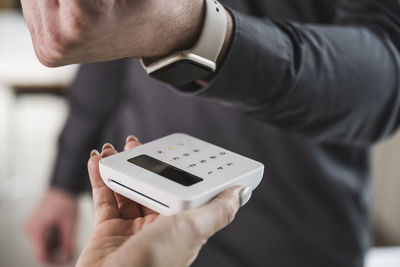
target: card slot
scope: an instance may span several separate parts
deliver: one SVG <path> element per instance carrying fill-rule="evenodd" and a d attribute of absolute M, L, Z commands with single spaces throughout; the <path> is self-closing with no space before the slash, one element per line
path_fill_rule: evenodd
<path fill-rule="evenodd" d="M 115 185 L 119 187 L 130 190 L 130 191 L 139 195 L 146 198 L 147 199 L 151 201 L 156 204 L 162 205 L 165 208 L 169 208 L 167 209 L 171 208 L 166 204 L 162 202 L 148 196 L 127 186 L 120 183 L 116 181 L 111 179 L 111 182 Z"/>

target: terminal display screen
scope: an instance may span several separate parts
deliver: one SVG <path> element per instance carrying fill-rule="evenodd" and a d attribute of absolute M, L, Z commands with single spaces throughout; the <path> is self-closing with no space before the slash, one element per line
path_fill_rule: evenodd
<path fill-rule="evenodd" d="M 203 179 L 187 172 L 165 163 L 159 160 L 154 158 L 147 155 L 142 155 L 129 159 L 128 162 L 143 168 L 157 174 L 165 178 L 180 184 L 184 186 L 190 186 L 202 181 Z"/>

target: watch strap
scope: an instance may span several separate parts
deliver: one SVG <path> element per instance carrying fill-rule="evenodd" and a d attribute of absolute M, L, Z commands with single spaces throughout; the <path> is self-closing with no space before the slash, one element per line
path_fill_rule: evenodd
<path fill-rule="evenodd" d="M 213 71 L 216 67 L 216 61 L 221 51 L 226 37 L 227 25 L 227 17 L 225 9 L 217 0 L 204 0 L 205 4 L 205 14 L 203 26 L 200 36 L 193 48 L 183 51 L 177 52 L 173 54 L 155 61 L 151 61 L 141 57 L 140 61 L 143 67 L 146 71 L 149 74 L 158 69 L 165 67 L 179 59 L 189 58 L 198 61 L 206 61 Z"/>
<path fill-rule="evenodd" d="M 188 50 L 187 52 L 200 56 L 216 63 L 216 61 L 224 43 L 226 35 L 227 27 L 227 17 L 226 12 L 224 8 L 218 1 L 214 0 L 205 0 L 205 15 L 204 22 L 201 34 L 197 42 L 192 49 Z"/>

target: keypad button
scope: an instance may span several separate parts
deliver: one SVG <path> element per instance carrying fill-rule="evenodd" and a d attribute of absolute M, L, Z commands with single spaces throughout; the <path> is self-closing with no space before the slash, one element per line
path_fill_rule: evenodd
<path fill-rule="evenodd" d="M 218 154 L 222 155 L 226 155 L 226 152 L 221 152 Z"/>
<path fill-rule="evenodd" d="M 174 157 L 172 160 L 176 161 L 180 159 L 179 157 Z"/>
<path fill-rule="evenodd" d="M 188 153 L 185 153 L 182 155 L 186 157 L 189 156 L 191 155 Z"/>
<path fill-rule="evenodd" d="M 235 163 L 230 163 L 232 162 L 228 163 L 227 162 L 227 166 L 231 166 Z"/>
<path fill-rule="evenodd" d="M 210 171 L 209 170 L 208 175 L 210 175 L 214 172 L 212 171 Z"/>
<path fill-rule="evenodd" d="M 190 164 L 189 167 L 196 167 L 198 165 L 194 164 Z"/>
<path fill-rule="evenodd" d="M 210 156 L 210 159 L 216 159 L 218 157 L 214 156 Z"/>
<path fill-rule="evenodd" d="M 199 149 L 195 149 L 194 148 L 193 152 L 197 153 L 201 151 Z"/>
<path fill-rule="evenodd" d="M 200 163 L 205 163 L 207 161 L 205 160 L 200 160 Z"/>
<path fill-rule="evenodd" d="M 223 170 L 223 167 L 219 167 L 216 169 L 220 170 Z"/>
<path fill-rule="evenodd" d="M 184 146 L 184 144 L 182 143 L 178 143 L 175 145 L 180 146 Z"/>
<path fill-rule="evenodd" d="M 165 152 L 162 150 L 157 150 L 156 153 L 159 154 L 163 154 Z"/>

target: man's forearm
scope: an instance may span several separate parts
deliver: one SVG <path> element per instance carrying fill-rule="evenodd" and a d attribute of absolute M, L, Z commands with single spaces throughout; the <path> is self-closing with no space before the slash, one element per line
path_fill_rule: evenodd
<path fill-rule="evenodd" d="M 40 1 L 22 0 L 24 15 L 31 33 L 36 53 L 40 61 L 45 65 L 52 67 L 75 63 L 81 63 L 96 62 L 136 56 L 156 58 L 165 56 L 177 51 L 191 48 L 196 42 L 199 37 L 202 28 L 204 17 L 204 0 L 177 1 L 149 0 L 125 1 L 104 1 L 100 4 L 79 0 L 66 0 Z M 223 51 L 227 49 L 230 40 L 228 35 Z M 232 23 L 228 23 L 229 27 L 227 32 L 231 33 Z M 220 53 L 219 62 L 223 57 L 224 53 Z"/>

